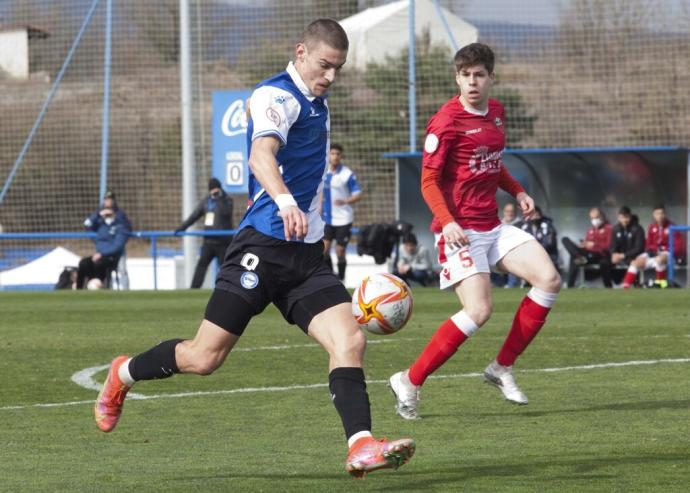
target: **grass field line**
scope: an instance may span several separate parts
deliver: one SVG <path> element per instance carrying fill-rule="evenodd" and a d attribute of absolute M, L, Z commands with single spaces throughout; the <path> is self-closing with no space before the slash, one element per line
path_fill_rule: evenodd
<path fill-rule="evenodd" d="M 323 388 L 329 387 L 327 383 L 320 383 L 316 384 L 305 384 L 285 386 L 251 387 L 224 390 L 185 392 L 164 394 L 146 395 L 136 394 L 137 398 L 132 394 L 127 395 L 138 400 L 147 400 L 169 398 L 177 398 L 264 392 L 279 392 L 295 390 Z M 634 366 L 644 366 L 662 364 L 690 363 L 690 358 L 667 358 L 669 359 L 639 360 L 559 367 L 519 370 L 518 373 L 547 373 L 603 369 Z M 34 408 L 50 408 L 71 406 L 85 404 L 93 404 L 93 399 L 88 400 L 8 406 L 0 407 L 0 411 L 11 410 L 20 410 Z M 483 373 L 473 372 L 471 373 L 440 375 L 431 375 L 430 379 L 450 379 L 480 377 Z M 367 384 L 386 384 L 388 380 L 369 380 Z M 80 371 L 92 370 L 98 368 L 96 372 L 108 368 L 109 365 L 103 365 Z"/>
<path fill-rule="evenodd" d="M 102 385 L 93 380 L 93 376 L 99 372 L 108 369 L 110 364 L 100 365 L 83 369 L 73 374 L 70 380 L 81 387 L 92 390 L 100 391 Z M 319 347 L 319 345 L 314 343 L 309 344 L 289 345 L 282 345 L 264 346 L 244 348 L 234 348 L 232 352 L 249 352 L 267 350 L 281 350 L 297 348 L 314 347 Z M 380 339 L 367 342 L 370 344 L 379 344 L 397 342 L 391 339 L 391 340 Z M 142 399 L 147 398 L 143 395 L 129 392 L 128 397 L 132 399 Z M 401 341 L 405 340 L 409 341 L 411 339 L 397 339 L 397 341 Z"/>

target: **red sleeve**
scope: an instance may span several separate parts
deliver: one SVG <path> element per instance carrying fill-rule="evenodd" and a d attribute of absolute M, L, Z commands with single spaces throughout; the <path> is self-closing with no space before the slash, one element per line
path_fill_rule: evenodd
<path fill-rule="evenodd" d="M 422 161 L 423 168 L 429 168 L 441 170 L 446 166 L 449 154 L 456 142 L 457 135 L 453 127 L 452 121 L 441 110 L 433 116 L 427 125 Z"/>
<path fill-rule="evenodd" d="M 505 191 L 514 197 L 516 197 L 518 193 L 525 192 L 525 191 L 521 184 L 517 180 L 512 177 L 507 169 L 504 165 L 501 165 L 501 169 L 499 177 L 498 186 Z"/>
<path fill-rule="evenodd" d="M 442 172 L 441 170 L 423 166 L 422 170 L 421 187 L 421 191 L 424 199 L 434 215 L 440 222 L 442 227 L 451 222 L 456 221 L 450 212 L 444 198 L 439 184 Z"/>
<path fill-rule="evenodd" d="M 685 235 L 680 231 L 674 231 L 674 250 L 673 254 L 677 257 L 686 257 L 686 252 Z"/>
<path fill-rule="evenodd" d="M 451 121 L 441 110 L 432 117 L 427 126 L 427 134 L 425 139 L 422 163 L 421 191 L 424 199 L 434 215 L 440 222 L 442 227 L 455 220 L 446 202 L 440 185 L 441 183 L 443 170 L 447 163 L 448 157 L 456 142 L 457 135 Z"/>
<path fill-rule="evenodd" d="M 612 226 L 607 223 L 604 227 L 604 232 L 599 238 L 598 244 L 595 245 L 595 248 L 601 253 L 609 251 L 610 246 L 611 242 L 612 232 Z"/>
<path fill-rule="evenodd" d="M 645 247 L 645 251 L 652 251 L 656 252 L 657 248 L 654 240 L 655 240 L 652 230 L 652 225 L 650 224 L 647 229 L 647 233 Z"/>

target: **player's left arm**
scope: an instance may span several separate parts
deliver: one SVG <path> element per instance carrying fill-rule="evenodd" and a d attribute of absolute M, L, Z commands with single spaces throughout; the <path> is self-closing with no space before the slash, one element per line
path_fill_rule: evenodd
<path fill-rule="evenodd" d="M 349 193 L 350 191 L 350 196 L 344 200 L 346 204 L 352 204 L 357 202 L 361 200 L 362 196 L 362 191 L 357 180 L 356 176 L 353 172 L 347 182 Z"/>
<path fill-rule="evenodd" d="M 514 178 L 510 174 L 505 165 L 501 164 L 501 168 L 499 177 L 498 186 L 515 198 L 522 211 L 523 216 L 528 219 L 530 218 L 534 211 L 535 204 L 533 199 L 525 191 L 521 184 Z"/>

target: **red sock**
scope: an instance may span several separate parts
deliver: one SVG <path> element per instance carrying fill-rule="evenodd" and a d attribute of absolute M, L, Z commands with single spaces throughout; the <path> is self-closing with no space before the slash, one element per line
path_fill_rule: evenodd
<path fill-rule="evenodd" d="M 518 356 L 523 352 L 537 334 L 544 324 L 547 315 L 551 309 L 537 303 L 527 295 L 523 300 L 516 313 L 509 333 L 496 359 L 499 364 L 505 366 L 509 366 L 513 365 Z"/>
<path fill-rule="evenodd" d="M 656 280 L 666 280 L 667 278 L 667 270 L 665 269 L 663 270 L 656 270 Z"/>
<path fill-rule="evenodd" d="M 623 286 L 632 286 L 635 282 L 637 278 L 637 270 L 634 271 L 628 270 L 625 275 L 623 281 Z"/>
<path fill-rule="evenodd" d="M 425 348 L 409 370 L 408 375 L 411 383 L 418 386 L 423 384 L 427 377 L 446 362 L 457 350 L 460 345 L 468 338 L 450 318 L 441 325 Z"/>

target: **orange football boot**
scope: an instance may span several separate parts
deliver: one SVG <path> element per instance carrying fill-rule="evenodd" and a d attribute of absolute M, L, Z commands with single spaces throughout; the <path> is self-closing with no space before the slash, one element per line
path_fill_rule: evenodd
<path fill-rule="evenodd" d="M 350 448 L 346 462 L 346 469 L 353 477 L 362 478 L 368 473 L 379 469 L 390 468 L 396 469 L 409 461 L 415 451 L 415 442 L 411 439 L 401 439 L 389 442 L 385 439 L 376 439 L 372 437 L 362 437 L 355 442 Z"/>
<path fill-rule="evenodd" d="M 123 405 L 126 395 L 130 388 L 121 382 L 118 375 L 118 370 L 121 365 L 130 358 L 129 356 L 121 355 L 114 359 L 111 364 L 106 380 L 97 398 L 94 408 L 95 419 L 98 427 L 101 431 L 108 432 L 112 431 L 117 424 L 121 414 Z"/>

